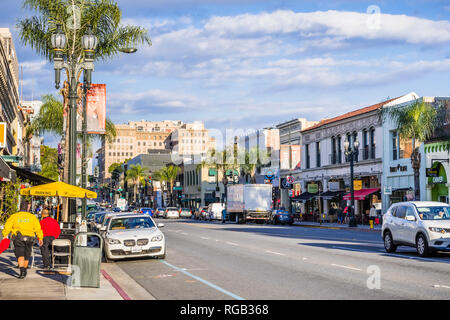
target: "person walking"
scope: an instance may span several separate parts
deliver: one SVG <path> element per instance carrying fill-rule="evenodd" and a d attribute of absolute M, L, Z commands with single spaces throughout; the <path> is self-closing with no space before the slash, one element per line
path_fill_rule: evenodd
<path fill-rule="evenodd" d="M 60 235 L 61 231 L 60 227 L 57 221 L 50 216 L 49 210 L 45 209 L 42 212 L 42 220 L 40 221 L 40 225 L 43 232 L 43 244 L 40 249 L 41 249 L 41 253 L 43 261 L 43 268 L 48 270 L 51 269 L 51 260 L 50 247 L 52 244 L 53 240 L 57 239 Z"/>
<path fill-rule="evenodd" d="M 375 224 L 375 220 L 378 216 L 377 211 L 374 205 L 373 204 L 369 212 L 369 220 L 373 221 L 373 224 Z"/>
<path fill-rule="evenodd" d="M 31 258 L 32 249 L 36 236 L 38 239 L 40 247 L 43 243 L 43 233 L 39 221 L 36 216 L 29 212 L 30 210 L 30 205 L 28 201 L 22 201 L 20 205 L 20 211 L 10 216 L 10 217 L 6 222 L 2 233 L 4 238 L 11 236 L 14 246 L 15 253 L 17 258 L 20 271 L 19 279 L 24 279 L 27 274 L 27 269 L 30 256 Z"/>

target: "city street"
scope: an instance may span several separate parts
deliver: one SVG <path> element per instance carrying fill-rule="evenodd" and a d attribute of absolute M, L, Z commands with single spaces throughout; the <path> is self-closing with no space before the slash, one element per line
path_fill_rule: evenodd
<path fill-rule="evenodd" d="M 233 223 L 205 222 L 190 220 L 178 220 L 156 219 L 166 225 L 162 230 L 166 236 L 167 254 L 166 260 L 145 259 L 120 261 L 115 264 L 158 299 L 190 299 L 194 300 L 217 299 L 273 299 L 277 300 L 306 299 L 448 299 L 450 295 L 450 281 L 449 275 L 450 253 L 437 253 L 428 258 L 419 258 L 414 248 L 400 247 L 394 255 L 385 253 L 380 235 L 376 232 L 367 232 L 253 224 L 239 225 Z"/>

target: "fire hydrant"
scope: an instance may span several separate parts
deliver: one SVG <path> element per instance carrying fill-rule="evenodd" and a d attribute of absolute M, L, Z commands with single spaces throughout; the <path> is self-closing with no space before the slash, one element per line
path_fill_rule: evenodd
<path fill-rule="evenodd" d="M 370 225 L 370 229 L 373 229 L 374 225 L 374 221 L 372 220 L 369 221 Z"/>

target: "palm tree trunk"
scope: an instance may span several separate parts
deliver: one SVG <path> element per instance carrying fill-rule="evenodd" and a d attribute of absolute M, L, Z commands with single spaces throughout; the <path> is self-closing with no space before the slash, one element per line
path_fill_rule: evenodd
<path fill-rule="evenodd" d="M 414 173 L 414 180 L 415 196 L 414 194 L 415 201 L 420 201 L 420 167 L 421 165 L 420 152 L 417 150 L 415 148 L 411 156 L 411 160 L 412 166 Z"/>

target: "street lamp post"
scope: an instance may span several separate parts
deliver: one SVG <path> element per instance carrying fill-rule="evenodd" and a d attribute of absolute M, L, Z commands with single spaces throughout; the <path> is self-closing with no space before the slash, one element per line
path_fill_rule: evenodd
<path fill-rule="evenodd" d="M 62 69 L 66 69 L 68 73 L 69 93 L 69 119 L 68 123 L 69 127 L 69 147 L 68 164 L 69 176 L 68 183 L 72 185 L 76 185 L 76 157 L 77 127 L 76 122 L 78 93 L 77 95 L 78 81 L 77 76 L 83 70 L 84 72 L 85 84 L 90 84 L 92 72 L 94 69 L 93 56 L 98 42 L 89 25 L 87 33 L 82 38 L 82 47 L 85 54 L 83 62 L 79 62 L 77 56 L 73 55 L 64 62 L 63 53 L 67 43 L 67 39 L 61 28 L 61 25 L 57 25 L 57 29 L 52 35 L 51 40 L 54 51 L 55 88 L 59 90 L 60 84 L 60 74 Z M 76 214 L 76 202 L 72 199 L 69 203 L 69 216 Z M 85 180 L 82 176 L 82 185 Z M 85 133 L 82 137 L 85 138 Z M 85 208 L 84 213 L 85 216 Z"/>
<path fill-rule="evenodd" d="M 352 146 L 350 146 L 350 143 L 347 138 L 344 143 L 345 154 L 348 160 L 349 158 L 350 162 L 350 185 L 351 201 L 351 205 L 350 207 L 351 213 L 349 221 L 349 227 L 356 227 L 357 225 L 355 217 L 355 211 L 354 188 L 354 161 L 356 158 L 358 154 L 359 142 L 355 139 Z"/>

